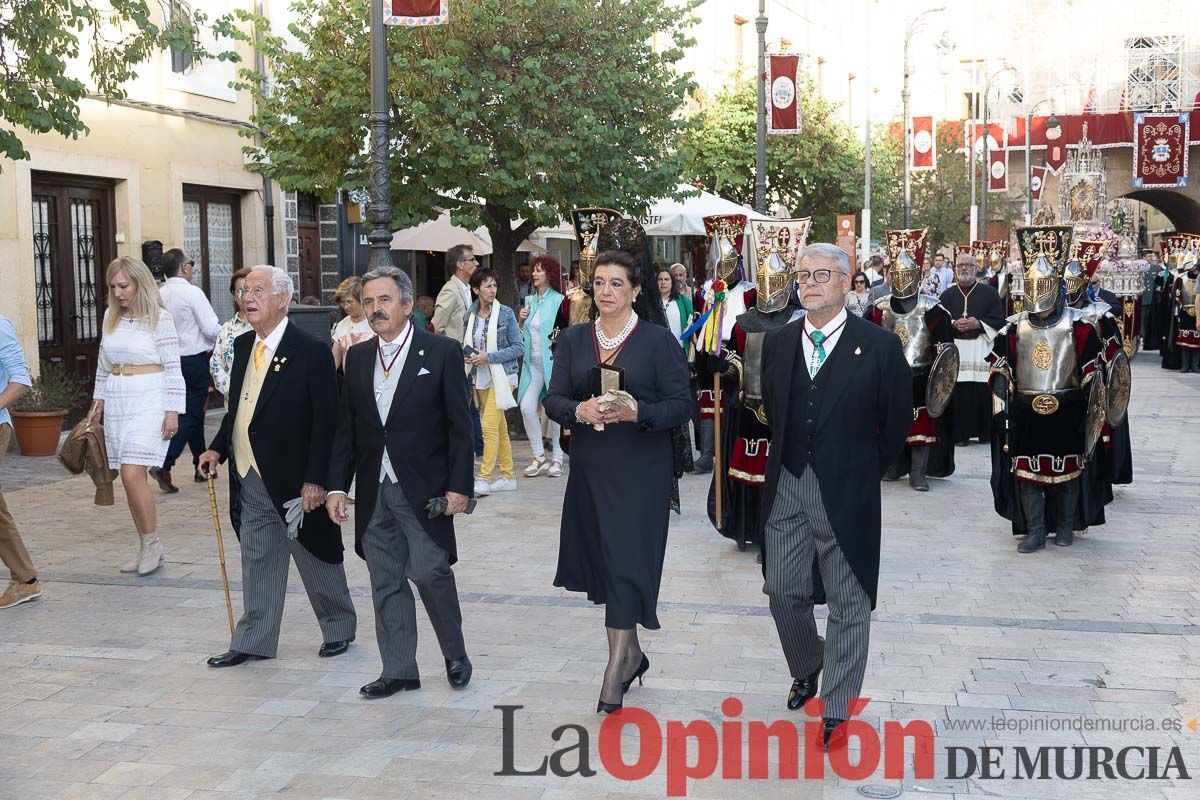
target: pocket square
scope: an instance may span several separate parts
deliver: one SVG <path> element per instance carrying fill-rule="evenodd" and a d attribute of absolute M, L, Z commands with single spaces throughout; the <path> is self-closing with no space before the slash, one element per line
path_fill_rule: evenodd
<path fill-rule="evenodd" d="M 429 370 L 423 367 L 418 371 L 418 376 L 427 375 L 427 374 L 431 374 Z"/>

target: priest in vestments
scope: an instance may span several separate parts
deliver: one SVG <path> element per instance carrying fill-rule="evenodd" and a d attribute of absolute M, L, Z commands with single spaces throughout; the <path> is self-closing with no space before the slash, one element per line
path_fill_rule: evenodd
<path fill-rule="evenodd" d="M 996 289 L 987 283 L 978 281 L 976 260 L 970 253 L 959 254 L 955 268 L 956 282 L 940 295 L 940 303 L 952 314 L 954 343 L 959 351 L 960 363 L 959 377 L 953 397 L 953 441 L 963 446 L 972 438 L 988 441 L 992 409 L 991 396 L 987 385 L 988 375 L 987 355 L 991 352 L 994 338 L 1005 323 L 1005 307 Z"/>

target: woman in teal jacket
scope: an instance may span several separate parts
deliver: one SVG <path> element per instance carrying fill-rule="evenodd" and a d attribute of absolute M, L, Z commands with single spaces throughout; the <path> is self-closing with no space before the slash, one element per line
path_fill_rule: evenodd
<path fill-rule="evenodd" d="M 524 352 L 518 388 L 518 399 L 526 434 L 533 452 L 533 459 L 523 474 L 528 477 L 544 476 L 561 477 L 563 454 L 560 442 L 560 424 L 550 421 L 548 433 L 552 446 L 551 458 L 547 460 L 543 441 L 539 407 L 548 387 L 553 368 L 551 338 L 556 330 L 567 325 L 561 314 L 563 301 L 562 287 L 562 267 L 556 259 L 548 256 L 540 256 L 531 262 L 532 276 L 535 292 L 525 298 L 519 316 L 523 331 Z"/>

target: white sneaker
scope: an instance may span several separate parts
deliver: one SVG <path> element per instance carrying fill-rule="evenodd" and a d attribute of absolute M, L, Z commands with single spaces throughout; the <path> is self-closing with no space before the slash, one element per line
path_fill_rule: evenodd
<path fill-rule="evenodd" d="M 476 478 L 474 485 L 474 496 L 479 497 L 490 495 L 490 486 L 487 480 Z"/>
<path fill-rule="evenodd" d="M 139 576 L 146 576 L 158 569 L 161 564 L 163 553 L 163 548 L 157 534 L 143 543 L 142 555 L 138 565 L 137 572 Z"/>
<path fill-rule="evenodd" d="M 517 482 L 514 478 L 500 478 L 490 484 L 490 489 L 497 492 L 504 491 L 516 491 L 518 487 Z"/>
<path fill-rule="evenodd" d="M 120 573 L 134 573 L 138 572 L 138 568 L 145 552 L 145 547 L 144 538 L 140 535 L 135 533 L 138 539 L 138 552 L 132 559 L 121 566 Z"/>

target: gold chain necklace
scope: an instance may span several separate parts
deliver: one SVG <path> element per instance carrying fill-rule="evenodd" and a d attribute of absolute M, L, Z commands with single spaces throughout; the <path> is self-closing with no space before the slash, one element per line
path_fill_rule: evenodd
<path fill-rule="evenodd" d="M 975 288 L 976 284 L 972 284 L 972 289 L 967 292 L 963 292 L 960 284 L 956 282 L 956 287 L 963 299 L 964 303 L 963 311 L 960 318 L 964 319 L 968 317 L 968 299 L 969 295 Z"/>

